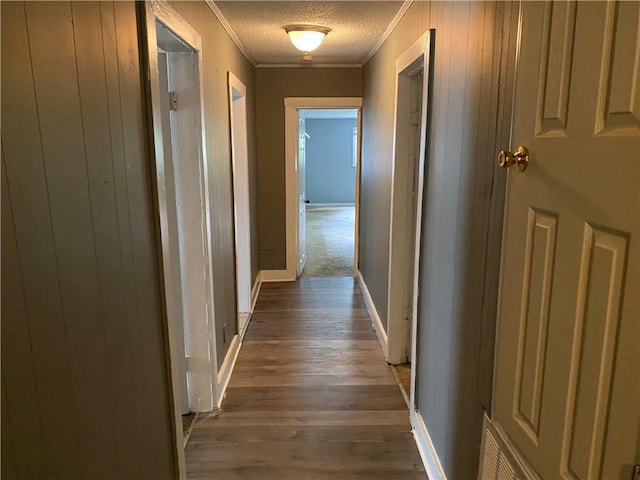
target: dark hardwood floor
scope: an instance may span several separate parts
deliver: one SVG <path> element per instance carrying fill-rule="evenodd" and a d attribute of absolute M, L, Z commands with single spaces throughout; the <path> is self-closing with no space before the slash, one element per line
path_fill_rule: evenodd
<path fill-rule="evenodd" d="M 294 283 L 264 283 L 221 410 L 197 421 L 186 450 L 188 479 L 267 479 L 290 480 L 321 479 L 345 480 L 358 479 L 427 479 L 411 433 L 406 404 L 379 346 L 358 287 L 352 278 L 304 278 Z"/>

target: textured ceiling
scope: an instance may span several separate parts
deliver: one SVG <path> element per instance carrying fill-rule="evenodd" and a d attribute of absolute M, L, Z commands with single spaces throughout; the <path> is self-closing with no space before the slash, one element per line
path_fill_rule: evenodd
<path fill-rule="evenodd" d="M 361 64 L 367 61 L 371 53 L 403 6 L 403 1 L 216 1 L 215 4 L 221 12 L 247 53 L 259 64 Z M 312 53 L 313 59 L 310 63 L 302 61 L 302 53 L 293 47 L 282 27 L 289 24 L 314 24 L 332 28 L 320 47 Z"/>

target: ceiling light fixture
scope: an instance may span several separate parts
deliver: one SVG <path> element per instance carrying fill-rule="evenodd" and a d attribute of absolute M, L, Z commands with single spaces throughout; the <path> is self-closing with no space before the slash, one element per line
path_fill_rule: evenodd
<path fill-rule="evenodd" d="M 287 33 L 293 45 L 299 50 L 306 54 L 318 48 L 323 41 L 325 37 L 331 30 L 330 28 L 313 25 L 288 25 L 283 27 Z"/>

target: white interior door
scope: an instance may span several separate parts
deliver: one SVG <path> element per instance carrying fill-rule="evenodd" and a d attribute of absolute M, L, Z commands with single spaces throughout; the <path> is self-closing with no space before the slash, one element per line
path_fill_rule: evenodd
<path fill-rule="evenodd" d="M 639 32 L 640 2 L 523 2 L 521 50 L 517 75 L 512 145 L 528 147 L 530 163 L 523 173 L 515 165 L 509 168 L 503 251 L 502 282 L 495 371 L 493 420 L 538 475 L 546 479 L 632 479 L 633 464 L 640 460 L 640 326 L 638 292 L 640 217 L 640 41 Z"/>
<path fill-rule="evenodd" d="M 175 179 L 175 171 L 173 161 L 173 146 L 170 113 L 169 60 L 170 54 L 158 50 L 158 66 L 163 136 L 166 183 L 166 193 L 167 239 L 168 243 L 164 261 L 170 263 L 171 278 L 166 278 L 164 283 L 168 283 L 167 300 L 168 315 L 174 320 L 171 324 L 172 343 L 177 348 L 175 357 L 179 373 L 173 381 L 175 389 L 179 391 L 181 400 L 180 409 L 182 414 L 190 413 L 187 383 L 187 365 L 185 351 L 185 344 L 182 291 L 180 287 L 181 281 L 180 247 L 176 190 Z"/>
<path fill-rule="evenodd" d="M 298 129 L 298 163 L 297 161 L 298 171 L 299 214 L 298 223 L 298 264 L 297 275 L 300 276 L 304 269 L 306 261 L 306 182 L 305 178 L 306 172 L 306 138 L 305 119 L 300 117 Z"/>

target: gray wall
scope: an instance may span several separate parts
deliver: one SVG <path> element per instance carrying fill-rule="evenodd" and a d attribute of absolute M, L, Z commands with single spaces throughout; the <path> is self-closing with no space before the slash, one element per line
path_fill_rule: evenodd
<path fill-rule="evenodd" d="M 253 67 L 239 51 L 208 6 L 203 2 L 177 2 L 171 3 L 178 13 L 202 36 L 202 50 L 203 86 L 206 128 L 206 142 L 209 172 L 209 189 L 212 208 L 211 212 L 216 330 L 218 366 L 221 366 L 237 328 L 236 315 L 235 246 L 234 234 L 232 166 L 230 152 L 230 140 L 229 105 L 227 72 L 231 70 L 247 87 L 247 104 L 248 156 L 249 160 L 252 243 L 252 282 L 256 278 L 258 271 L 257 177 L 255 131 L 255 111 L 254 107 L 255 93 Z M 226 322 L 226 342 L 222 331 Z"/>
<path fill-rule="evenodd" d="M 430 133 L 427 159 L 419 284 L 418 339 L 418 389 L 417 404 L 448 478 L 476 478 L 483 406 L 489 409 L 490 401 L 500 239 L 505 176 L 495 165 L 496 152 L 507 144 L 510 108 L 515 27 L 517 10 L 510 2 L 424 2 L 414 3 L 380 50 L 364 68 L 363 144 L 361 190 L 360 268 L 378 311 L 386 322 L 390 202 L 396 59 L 429 28 L 435 29 L 435 46 Z"/>
<path fill-rule="evenodd" d="M 169 398 L 151 184 L 151 174 L 143 112 L 134 2 L 25 2 L 2 2 L 2 478 L 174 478 L 176 473 L 172 433 L 173 412 Z"/>
<path fill-rule="evenodd" d="M 285 182 L 285 163 L 284 126 L 285 118 L 284 97 L 360 97 L 362 93 L 362 69 L 358 67 L 350 68 L 257 68 L 255 72 L 256 144 L 258 168 L 258 224 L 260 269 L 284 270 L 286 263 Z"/>
<path fill-rule="evenodd" d="M 357 123 L 357 119 L 306 119 L 306 132 L 312 137 L 306 141 L 306 198 L 312 203 L 355 203 L 355 185 L 356 169 L 353 165 L 353 129 Z"/>
<path fill-rule="evenodd" d="M 2 2 L 2 478 L 176 478 L 176 461 L 173 448 L 173 412 L 170 402 L 152 185 L 153 179 L 145 122 L 135 7 L 134 2 Z M 212 206 L 211 220 L 214 252 L 216 325 L 220 364 L 236 329 L 233 221 L 227 71 L 231 71 L 247 85 L 249 152 L 251 182 L 253 279 L 258 271 L 257 182 L 253 67 L 245 60 L 204 2 L 177 2 L 173 5 L 202 36 L 206 137 Z M 222 325 L 227 321 L 227 343 L 222 342 Z"/>

